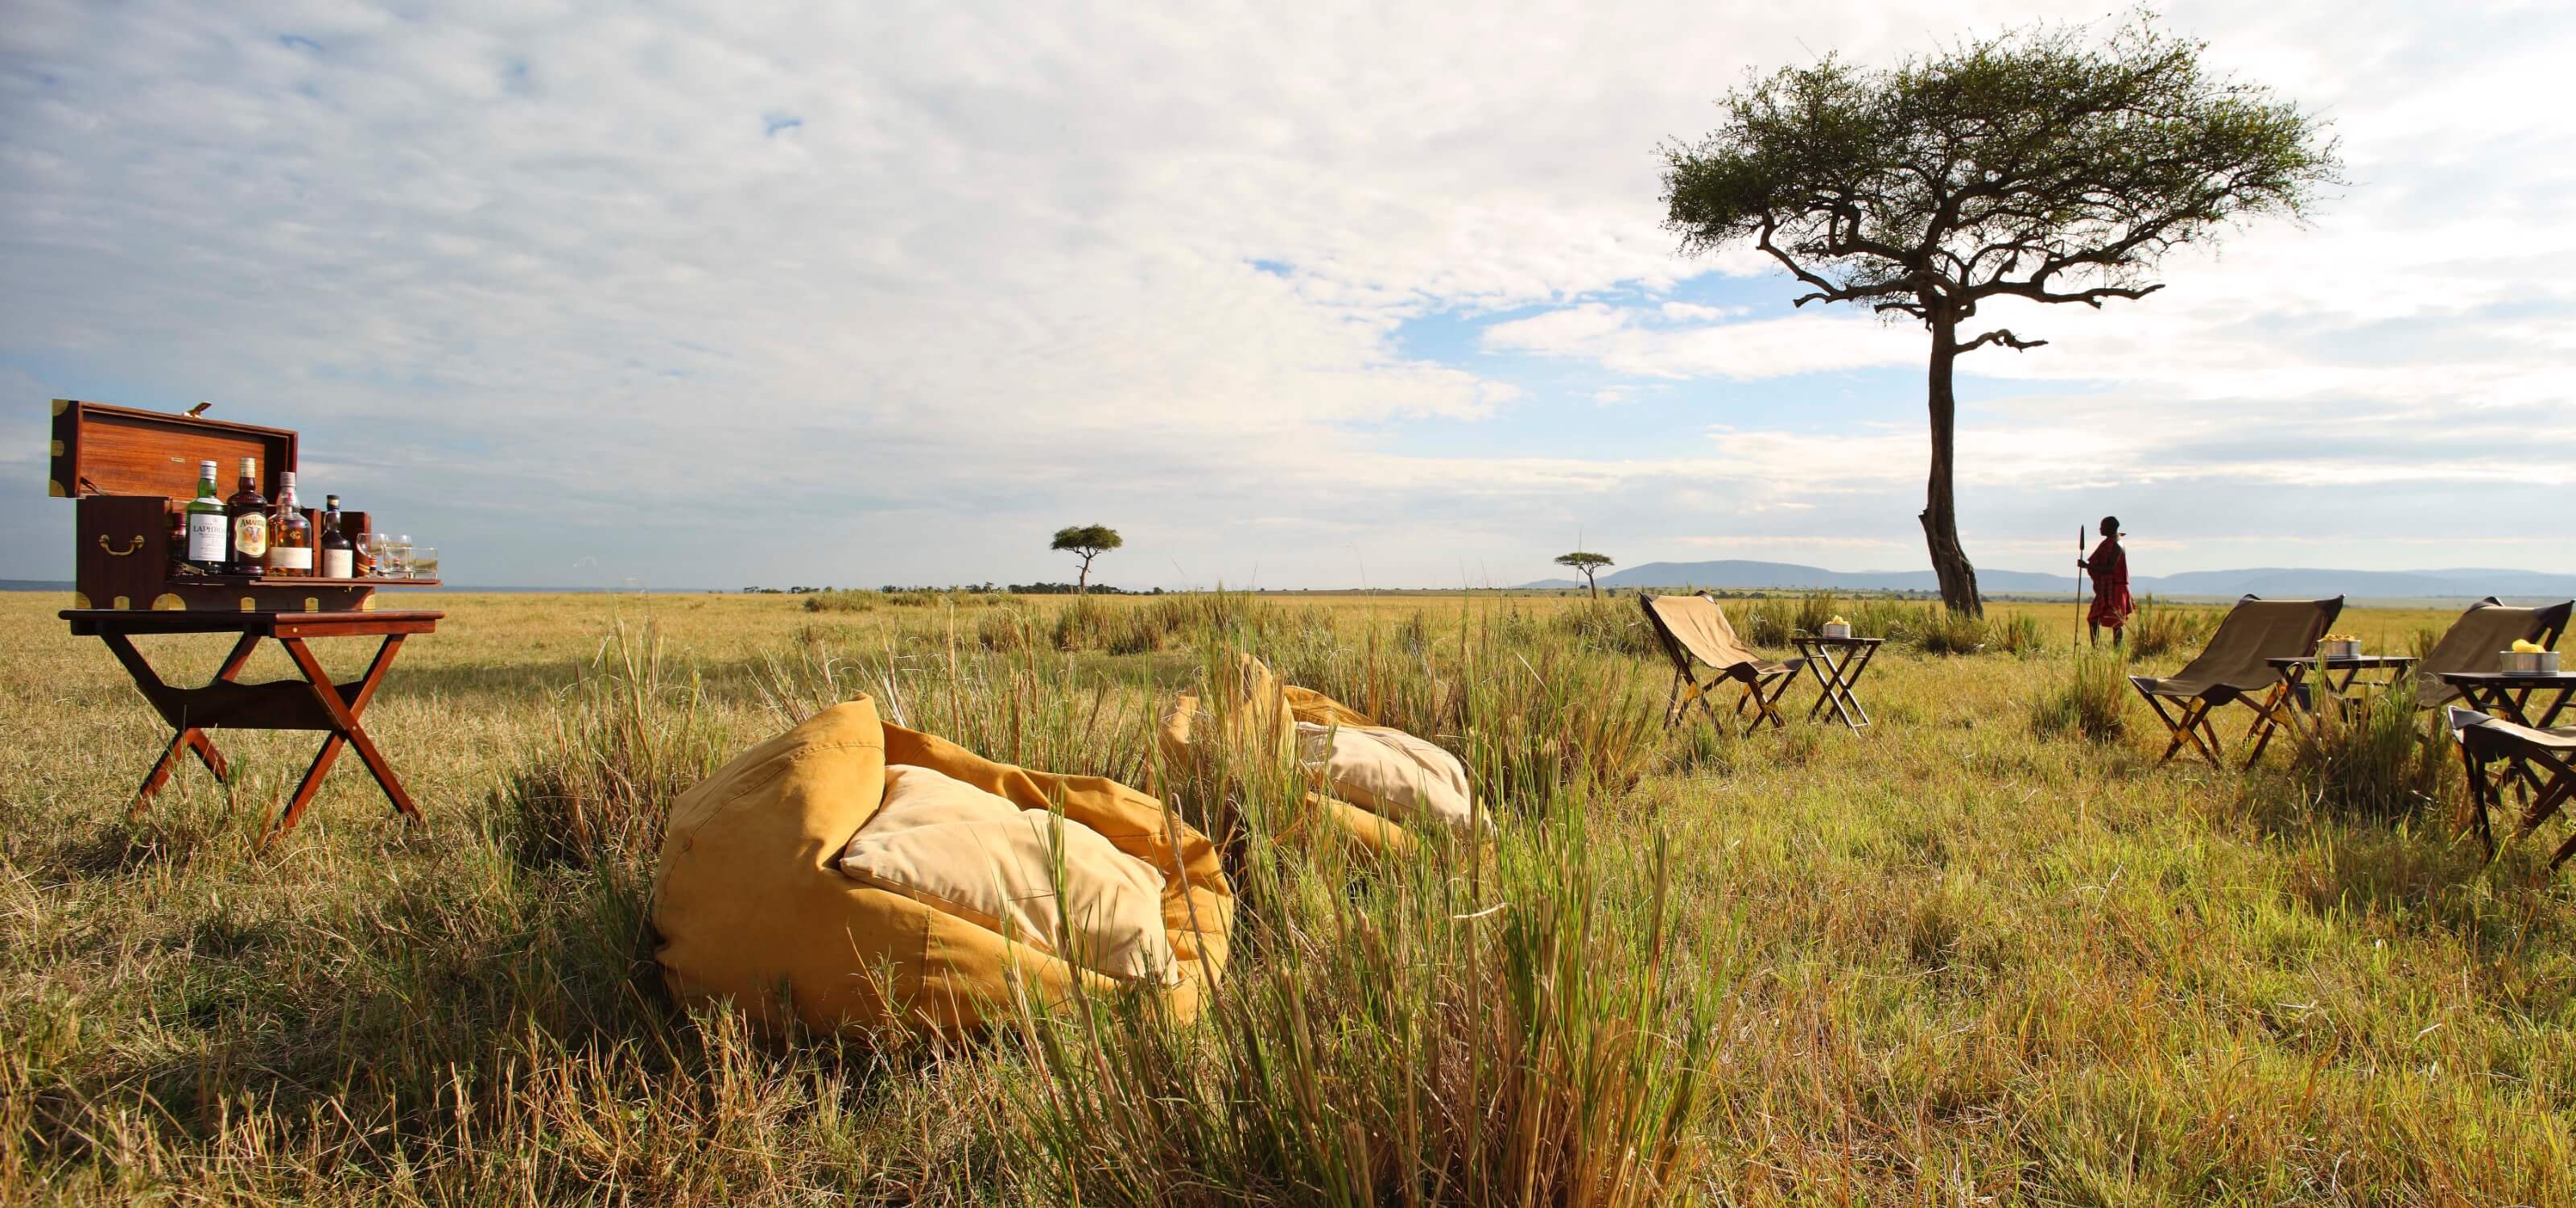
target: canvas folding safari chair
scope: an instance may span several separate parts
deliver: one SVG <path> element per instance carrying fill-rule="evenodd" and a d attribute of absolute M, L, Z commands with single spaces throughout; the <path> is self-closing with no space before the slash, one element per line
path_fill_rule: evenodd
<path fill-rule="evenodd" d="M 2417 663 L 2418 703 L 2425 707 L 2438 707 L 2463 698 L 2461 689 L 2443 680 L 2444 673 L 2493 671 L 2497 667 L 2496 655 L 2518 641 L 2531 641 L 2552 649 L 2567 628 L 2576 600 L 2534 609 L 2506 606 L 2491 596 L 2474 603 Z"/>
<path fill-rule="evenodd" d="M 1676 672 L 1664 719 L 1667 728 L 1678 723 L 1696 702 L 1715 726 L 1724 727 L 1707 698 L 1723 682 L 1733 681 L 1743 685 L 1732 714 L 1745 719 L 1742 732 L 1749 733 L 1765 721 L 1784 729 L 1787 723 L 1775 704 L 1807 662 L 1803 657 L 1780 661 L 1766 660 L 1740 641 L 1720 605 L 1707 595 L 1655 596 L 1639 593 L 1639 603 Z M 1705 683 L 1698 680 L 1692 668 L 1694 658 L 1715 672 Z"/>
<path fill-rule="evenodd" d="M 2527 838 L 2576 796 L 2576 726 L 2541 730 L 2511 723 L 2480 712 L 2453 706 L 2447 717 L 2461 748 L 2472 800 L 2472 820 L 2491 859 L 2496 851 L 2488 813 L 2503 804 L 2504 783 L 2520 778 L 2533 787 L 2521 823 L 2521 837 Z M 2576 853 L 2576 836 L 2571 836 L 2556 849 L 2548 866 L 2554 871 Z M 2502 760 L 2509 766 L 2501 777 L 2491 776 L 2488 766 Z"/>
<path fill-rule="evenodd" d="M 2343 597 L 2310 601 L 2265 601 L 2251 595 L 2242 597 L 2221 623 L 2202 653 L 2170 678 L 2128 677 L 2173 736 L 2159 762 L 2169 760 L 2188 744 L 2215 768 L 2224 768 L 2221 744 L 2209 717 L 2218 707 L 2240 702 L 2256 712 L 2246 737 L 2256 738 L 2246 764 L 2258 759 L 2274 731 L 2291 720 L 2287 683 L 2267 660 L 2311 655 L 2343 606 Z"/>

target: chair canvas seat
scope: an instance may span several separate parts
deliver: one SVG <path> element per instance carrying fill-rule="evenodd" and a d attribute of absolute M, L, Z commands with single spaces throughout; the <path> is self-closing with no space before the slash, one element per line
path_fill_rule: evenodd
<path fill-rule="evenodd" d="M 2226 616 L 2200 655 L 2171 677 L 2129 676 L 2129 681 L 2171 733 L 2171 741 L 2158 762 L 2168 761 L 2188 744 L 2215 768 L 2224 768 L 2222 744 L 2208 718 L 2215 709 L 2238 702 L 2256 713 L 2246 735 L 2261 734 L 2247 757 L 2248 766 L 2259 758 L 2286 710 L 2292 708 L 2281 672 L 2270 664 L 2271 659 L 2310 656 L 2341 610 L 2344 598 L 2303 601 L 2265 601 L 2250 595 L 2241 598 Z"/>
<path fill-rule="evenodd" d="M 2462 690 L 2442 680 L 2442 674 L 2495 670 L 2497 653 L 2510 648 L 2515 641 L 2530 641 L 2552 649 L 2567 628 L 2576 600 L 2538 608 L 2506 607 L 2494 596 L 2479 600 L 2463 613 L 2415 666 L 2419 706 L 2438 707 L 2462 699 Z"/>
<path fill-rule="evenodd" d="M 1720 684 L 1731 680 L 1744 686 L 1732 713 L 1739 718 L 1751 712 L 1742 729 L 1747 734 L 1767 720 L 1777 729 L 1787 726 L 1775 703 L 1806 665 L 1805 657 L 1771 661 L 1742 643 L 1718 602 L 1704 593 L 1686 596 L 1657 596 L 1641 594 L 1637 597 L 1648 623 L 1674 668 L 1675 678 L 1663 720 L 1667 728 L 1677 724 L 1695 702 L 1715 726 L 1723 726 L 1707 698 Z M 1714 674 L 1704 682 L 1696 679 L 1694 662 L 1709 667 Z"/>

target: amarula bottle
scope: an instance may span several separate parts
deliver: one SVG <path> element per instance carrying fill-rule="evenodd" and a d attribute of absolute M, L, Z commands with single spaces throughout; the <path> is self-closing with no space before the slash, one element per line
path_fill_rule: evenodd
<path fill-rule="evenodd" d="M 236 492 L 227 500 L 226 509 L 230 530 L 230 569 L 233 574 L 256 576 L 264 569 L 269 537 L 267 501 L 258 488 L 256 458 L 240 458 L 240 472 Z"/>
<path fill-rule="evenodd" d="M 319 540 L 321 577 L 343 579 L 355 576 L 355 543 L 343 528 L 338 495 L 327 495 L 322 534 Z"/>
<path fill-rule="evenodd" d="M 295 472 L 287 471 L 280 474 L 280 495 L 271 525 L 267 558 L 267 573 L 276 576 L 309 577 L 314 573 L 314 549 L 312 527 L 302 514 L 295 493 Z"/>
<path fill-rule="evenodd" d="M 212 459 L 200 462 L 200 477 L 195 498 L 185 507 L 185 560 L 188 565 L 207 573 L 222 573 L 226 568 L 228 541 L 228 525 L 225 507 L 217 493 L 216 480 L 219 464 Z"/>

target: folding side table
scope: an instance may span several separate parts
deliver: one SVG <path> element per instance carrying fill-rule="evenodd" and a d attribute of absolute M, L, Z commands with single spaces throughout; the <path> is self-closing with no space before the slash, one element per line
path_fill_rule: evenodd
<path fill-rule="evenodd" d="M 2321 689 L 2339 696 L 2351 694 L 2357 686 L 2364 693 L 2380 691 L 2396 684 L 2410 672 L 2417 660 L 2409 656 L 2387 655 L 2276 657 L 2265 660 L 2281 676 L 2246 735 L 2254 741 L 2245 763 L 2250 769 L 2279 728 L 2281 716 L 2307 717 L 2311 734 L 2316 730 L 2317 694 Z M 2362 679 L 2364 672 L 2386 672 L 2377 678 Z M 2313 673 L 2316 678 L 2312 684 L 2307 678 Z"/>
<path fill-rule="evenodd" d="M 227 764 L 206 731 L 219 728 L 322 731 L 328 736 L 268 834 L 271 839 L 297 824 L 344 745 L 354 749 L 397 811 L 416 822 L 420 813 L 359 721 L 407 636 L 432 632 L 444 613 L 433 611 L 241 612 L 74 609 L 59 613 L 75 634 L 100 636 L 175 734 L 143 781 L 130 811 L 138 815 L 190 752 L 220 779 Z M 211 681 L 197 689 L 167 685 L 130 640 L 136 635 L 223 633 L 239 635 Z M 381 637 L 381 643 L 361 678 L 351 683 L 334 683 L 306 643 L 310 638 Z M 236 679 L 261 640 L 277 640 L 304 678 L 244 685 Z"/>
<path fill-rule="evenodd" d="M 1806 717 L 1810 722 L 1819 719 L 1828 705 L 1855 735 L 1874 724 L 1853 690 L 1885 638 L 1845 637 L 1841 638 L 1793 634 L 1791 641 L 1806 658 L 1806 665 L 1822 691 Z"/>

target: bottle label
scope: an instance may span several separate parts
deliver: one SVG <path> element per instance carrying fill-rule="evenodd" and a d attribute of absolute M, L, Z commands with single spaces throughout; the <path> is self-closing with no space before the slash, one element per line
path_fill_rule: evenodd
<path fill-rule="evenodd" d="M 353 551 L 348 549 L 326 549 L 322 556 L 322 576 L 330 578 L 354 578 L 354 562 Z"/>
<path fill-rule="evenodd" d="M 309 547 L 277 545 L 271 547 L 268 554 L 268 564 L 272 569 L 306 572 L 312 568 L 312 551 Z"/>
<path fill-rule="evenodd" d="M 226 556 L 226 525 L 223 515 L 208 513 L 191 513 L 187 519 L 187 558 L 195 562 L 221 562 Z"/>
<path fill-rule="evenodd" d="M 264 514 L 253 512 L 234 517 L 232 531 L 235 556 L 240 559 L 255 560 L 264 557 L 268 547 L 267 519 Z"/>

